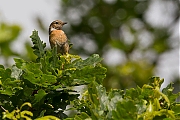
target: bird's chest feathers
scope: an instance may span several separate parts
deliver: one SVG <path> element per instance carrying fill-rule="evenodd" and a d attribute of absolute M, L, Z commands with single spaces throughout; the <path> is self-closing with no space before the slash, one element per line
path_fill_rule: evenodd
<path fill-rule="evenodd" d="M 52 42 L 57 42 L 55 41 L 62 42 L 66 42 L 67 38 L 65 34 L 62 30 L 53 30 L 50 34 L 50 38 Z"/>

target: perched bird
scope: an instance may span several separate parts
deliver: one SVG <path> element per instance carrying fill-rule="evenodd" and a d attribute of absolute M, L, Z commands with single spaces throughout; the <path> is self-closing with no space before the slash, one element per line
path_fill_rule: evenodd
<path fill-rule="evenodd" d="M 49 40 L 51 48 L 52 48 L 56 46 L 57 46 L 57 53 L 66 54 L 68 54 L 69 50 L 69 46 L 67 37 L 63 30 L 62 29 L 63 25 L 67 24 L 67 22 L 63 22 L 59 20 L 56 20 L 52 22 L 49 27 Z"/>

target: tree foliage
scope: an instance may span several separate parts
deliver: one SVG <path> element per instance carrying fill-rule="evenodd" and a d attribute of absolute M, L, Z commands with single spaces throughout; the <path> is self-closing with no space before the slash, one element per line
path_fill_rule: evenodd
<path fill-rule="evenodd" d="M 180 94 L 180 93 L 174 94 L 172 92 L 173 90 L 172 83 L 165 88 L 164 87 L 161 93 L 160 88 L 164 80 L 157 77 L 151 77 L 148 84 L 144 84 L 143 86 L 124 90 L 118 89 L 111 89 L 108 93 L 102 84 L 107 72 L 106 68 L 101 65 L 102 59 L 98 54 L 94 54 L 86 59 L 82 59 L 80 56 L 71 54 L 65 55 L 56 54 L 56 48 L 49 50 L 44 49 L 46 45 L 40 39 L 37 31 L 33 31 L 31 37 L 33 44 L 32 48 L 37 58 L 35 62 L 17 58 L 14 59 L 15 63 L 11 68 L 4 68 L 3 64 L 0 67 L 0 113 L 1 111 L 0 117 L 3 119 L 10 119 L 14 120 L 23 119 L 29 120 L 33 119 L 38 120 L 56 120 L 60 119 L 75 120 L 79 120 L 90 119 L 94 120 L 103 119 L 111 119 L 115 120 L 124 119 L 136 119 L 140 120 L 157 119 L 171 120 L 180 118 L 180 104 L 175 101 Z M 85 86 L 82 94 L 74 87 L 81 86 Z M 70 114 L 74 111 L 74 115 Z"/>
<path fill-rule="evenodd" d="M 7 67 L 11 66 L 12 65 L 12 61 L 11 61 L 13 57 L 20 57 L 25 59 L 26 60 L 35 60 L 35 56 L 32 51 L 31 46 L 29 43 L 29 41 L 25 43 L 25 48 L 24 47 L 24 45 L 22 45 L 20 40 L 16 40 L 18 39 L 21 33 L 22 29 L 19 24 L 11 24 L 6 22 L 2 22 L 1 20 L 0 25 L 0 34 L 0 61 L 3 62 L 4 66 Z M 17 51 L 14 46 L 14 43 L 17 42 L 19 46 L 18 49 L 24 49 L 23 52 L 21 53 L 17 52 Z"/>
<path fill-rule="evenodd" d="M 74 47 L 71 51 L 76 54 L 78 53 L 79 55 L 88 56 L 92 54 L 97 53 L 105 58 L 103 64 L 108 68 L 106 80 L 105 78 L 104 83 L 107 89 L 114 88 L 118 88 L 125 89 L 130 87 L 134 87 L 137 85 L 141 86 L 150 81 L 146 78 L 156 73 L 157 75 L 157 68 L 159 65 L 161 58 L 161 56 L 175 49 L 178 49 L 178 36 L 174 40 L 170 31 L 178 24 L 179 16 L 179 3 L 177 0 L 171 1 L 159 1 L 157 6 L 164 8 L 165 12 L 168 8 L 172 9 L 172 14 L 168 17 L 172 22 L 162 27 L 154 25 L 153 24 L 155 21 L 148 22 L 150 18 L 147 17 L 150 8 L 155 1 L 135 1 L 113 0 L 99 0 L 83 1 L 79 0 L 75 1 L 69 0 L 64 0 L 59 3 L 59 19 L 67 21 L 69 26 L 64 28 L 70 40 L 74 43 Z M 159 13 L 161 9 L 156 9 L 154 6 L 153 12 L 149 14 Z M 177 44 L 175 47 L 170 43 Z M 176 74 L 179 80 L 178 72 Z M 166 17 L 166 13 L 162 15 Z M 120 56 L 118 60 L 116 56 Z M 112 63 L 116 62 L 116 64 Z M 175 76 L 174 74 L 171 76 Z"/>
<path fill-rule="evenodd" d="M 0 37 L 0 54 L 1 58 L 0 56 L 1 60 L 3 55 L 5 62 L 6 65 L 8 65 L 8 60 L 10 56 L 18 56 L 18 52 L 17 54 L 15 50 L 14 52 L 11 48 L 11 44 L 9 43 L 12 43 L 19 35 L 21 30 L 20 26 L 16 25 L 17 24 L 10 25 L 3 22 L 1 23 L 0 24 L 0 34 L 1 32 Z"/>

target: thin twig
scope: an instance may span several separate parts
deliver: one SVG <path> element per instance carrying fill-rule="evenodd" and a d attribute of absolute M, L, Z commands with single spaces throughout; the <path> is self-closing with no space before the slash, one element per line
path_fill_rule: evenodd
<path fill-rule="evenodd" d="M 0 108 L 5 112 L 8 111 L 1 105 L 0 104 Z"/>

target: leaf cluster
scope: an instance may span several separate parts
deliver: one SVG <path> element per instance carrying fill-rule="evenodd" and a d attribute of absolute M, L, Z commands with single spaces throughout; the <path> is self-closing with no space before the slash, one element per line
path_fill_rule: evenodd
<path fill-rule="evenodd" d="M 74 55 L 61 55 L 56 53 L 56 48 L 47 51 L 43 48 L 47 45 L 41 41 L 38 35 L 38 31 L 33 31 L 33 33 L 30 37 L 34 45 L 32 48 L 34 53 L 37 57 L 35 62 L 30 61 L 26 61 L 22 59 L 18 58 L 14 59 L 15 63 L 10 70 L 10 68 L 5 69 L 1 64 L 0 69 L 0 99 L 0 105 L 2 105 L 1 113 L 3 109 L 5 110 L 13 111 L 16 107 L 20 107 L 23 103 L 27 102 L 32 104 L 31 108 L 27 108 L 33 113 L 33 118 L 42 116 L 47 115 L 53 115 L 59 118 L 65 118 L 68 116 L 64 112 L 69 104 L 74 100 L 78 100 L 79 94 L 78 90 L 74 90 L 74 86 L 87 85 L 95 80 L 98 83 L 102 83 L 103 79 L 105 78 L 106 68 L 102 67 L 100 63 L 103 59 L 98 56 L 100 55 L 95 54 L 84 60 L 79 57 L 80 56 Z M 6 113 L 9 114 L 9 112 Z M 6 114 L 3 115 L 6 116 Z"/>
<path fill-rule="evenodd" d="M 102 60 L 97 53 L 83 60 L 80 56 L 71 54 L 63 55 L 57 54 L 55 47 L 51 50 L 45 50 L 46 44 L 41 41 L 37 31 L 33 31 L 31 38 L 34 44 L 33 49 L 34 53 L 37 57 L 35 62 L 25 60 L 17 58 L 14 59 L 15 63 L 11 68 L 4 68 L 4 66 L 0 65 L 0 113 L 1 111 L 0 117 L 4 119 L 10 119 L 14 120 L 23 119 L 29 120 L 33 119 L 40 120 L 56 120 L 60 119 L 73 120 L 81 120 L 88 119 L 97 120 L 110 119 L 108 120 L 131 119 L 143 120 L 152 119 L 162 119 L 167 120 L 180 118 L 180 109 L 179 111 L 180 104 L 175 101 L 180 94 L 180 93 L 174 94 L 172 93 L 173 89 L 172 84 L 169 85 L 160 92 L 160 87 L 164 80 L 157 77 L 152 77 L 149 84 L 145 84 L 141 87 L 132 88 L 127 90 L 113 89 L 107 92 L 105 87 L 102 86 L 103 81 L 106 76 L 106 69 L 100 63 Z M 84 86 L 81 95 L 78 89 L 74 88 Z"/>

